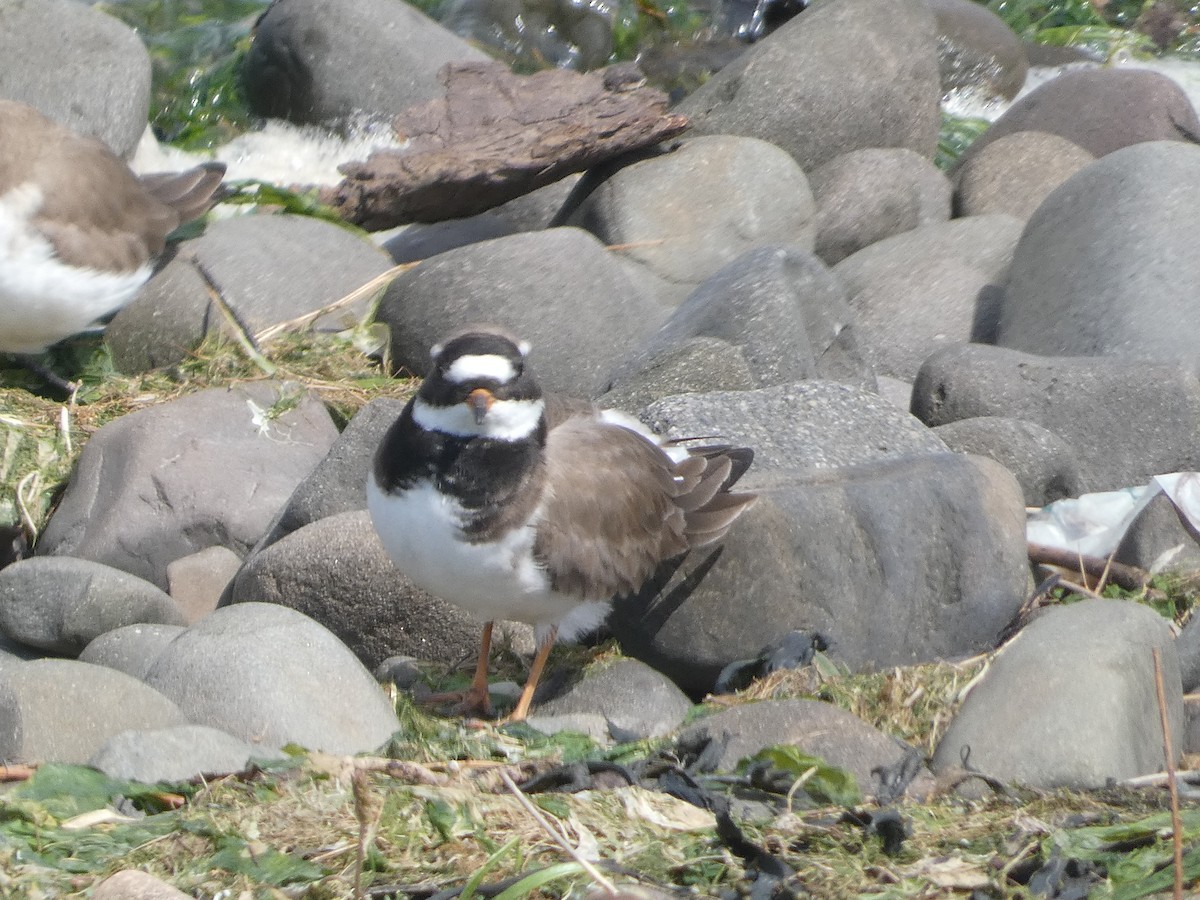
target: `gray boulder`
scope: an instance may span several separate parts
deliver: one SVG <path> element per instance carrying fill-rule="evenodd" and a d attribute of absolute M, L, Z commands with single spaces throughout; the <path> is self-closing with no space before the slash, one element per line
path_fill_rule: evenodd
<path fill-rule="evenodd" d="M 123 672 L 139 680 L 144 680 L 146 674 L 164 649 L 186 629 L 181 625 L 134 624 L 116 628 L 94 638 L 79 655 L 79 661 L 115 669 Z"/>
<path fill-rule="evenodd" d="M 993 141 L 956 169 L 954 205 L 957 216 L 973 216 L 998 213 L 1027 221 L 1046 198 L 1065 181 L 1094 160 L 1092 155 L 1063 137 L 1039 131 L 1019 131 Z"/>
<path fill-rule="evenodd" d="M 337 754 L 352 754 L 377 749 L 400 727 L 392 707 L 368 671 L 332 633 L 302 614 L 274 604 L 244 603 L 222 608 L 191 627 L 162 652 L 146 676 L 146 683 L 173 700 L 193 723 L 211 726 L 247 741 L 257 749 L 276 750 L 289 743 Z"/>
<path fill-rule="evenodd" d="M 816 232 L 814 199 L 803 171 L 787 153 L 770 143 L 746 137 L 716 135 L 685 140 L 676 150 L 626 165 L 600 184 L 571 216 L 567 222 L 587 229 L 607 245 L 620 245 L 619 257 L 637 270 L 653 275 L 659 301 L 672 308 L 711 275 L 757 245 L 789 243 L 811 251 Z"/>
<path fill-rule="evenodd" d="M 185 725 L 173 727 L 123 731 L 106 741 L 86 763 L 112 778 L 148 783 L 185 781 L 202 776 L 222 775 L 245 771 L 252 757 L 264 755 L 249 743 L 216 729 L 198 725 Z"/>
<path fill-rule="evenodd" d="M 935 153 L 940 117 L 938 104 L 940 95 L 933 17 L 926 5 L 897 0 L 820 0 L 719 71 L 675 108 L 691 120 L 695 133 L 734 134 L 760 138 L 787 150 L 807 173 L 841 154 L 866 147 L 906 147 L 929 159 Z"/>
<path fill-rule="evenodd" d="M 63 656 L 78 656 L 93 639 L 114 629 L 139 623 L 183 626 L 185 622 L 182 612 L 170 596 L 151 583 L 115 568 L 89 560 L 66 557 L 32 557 L 0 569 L 0 629 L 9 637 L 23 644 Z"/>
<path fill-rule="evenodd" d="M 337 301 L 390 268 L 389 256 L 369 242 L 334 224 L 306 216 L 276 215 L 245 215 L 214 222 L 201 237 L 185 242 L 174 259 L 151 279 L 135 300 L 123 308 L 108 326 L 105 334 L 118 370 L 132 373 L 179 362 L 208 334 L 228 328 L 224 316 L 212 300 L 210 286 L 198 273 L 202 269 L 233 313 L 251 335 L 278 323 L 292 321 Z M 356 303 L 320 317 L 311 325 L 318 330 L 339 331 L 360 321 L 368 312 L 370 297 L 360 298 Z"/>
<path fill-rule="evenodd" d="M 1163 494 L 1157 494 L 1130 524 L 1113 554 L 1113 560 L 1155 572 L 1172 573 L 1178 576 L 1193 577 L 1200 572 L 1200 545 L 1190 526 L 1186 525 L 1170 499 Z"/>
<path fill-rule="evenodd" d="M 992 777 L 1040 788 L 1102 788 L 1109 782 L 1164 770 L 1164 745 L 1156 695 L 1152 649 L 1160 649 L 1174 757 L 1178 758 L 1184 729 L 1180 668 L 1168 622 L 1149 608 L 1129 601 L 1094 599 L 1051 609 L 1031 623 L 993 660 L 985 676 L 973 687 L 936 750 L 931 765 L 935 774 L 962 765 L 962 751 L 969 746 L 971 767 Z"/>
<path fill-rule="evenodd" d="M 131 157 L 147 127 L 147 111 L 150 105 L 151 71 L 149 54 L 138 35 L 120 21 L 87 4 L 66 0 L 0 0 L 0 97 L 31 104 L 53 120 L 76 131 L 99 138 L 122 157 Z"/>
<path fill-rule="evenodd" d="M 1002 346 L 1046 356 L 1122 356 L 1194 366 L 1200 329 L 1200 298 L 1194 288 L 1200 277 L 1200 254 L 1195 253 L 1191 235 L 1200 225 L 1200 146 L 1174 141 L 1160 141 L 1119 149 L 1083 168 L 1048 197 L 1029 222 L 1014 255 L 1010 280 L 1004 296 L 996 342 Z"/>
<path fill-rule="evenodd" d="M 810 173 L 809 180 L 817 206 L 816 252 L 827 264 L 832 265 L 877 241 L 914 228 L 948 220 L 950 215 L 950 185 L 944 174 L 928 159 L 908 149 L 867 148 L 842 154 Z"/>
<path fill-rule="evenodd" d="M 672 732 L 680 725 L 691 708 L 691 701 L 665 676 L 639 661 L 631 659 L 619 659 L 610 665 L 592 668 L 564 693 L 536 706 L 527 724 L 545 733 L 554 733 L 565 728 L 583 730 L 597 740 L 621 742 L 662 737 Z"/>
<path fill-rule="evenodd" d="M 241 566 L 242 560 L 238 554 L 224 546 L 212 546 L 172 561 L 167 565 L 166 572 L 169 594 L 183 612 L 186 624 L 191 624 L 209 614 L 216 608 L 221 597 Z"/>
<path fill-rule="evenodd" d="M 16 762 L 56 762 L 83 765 L 113 736 L 129 729 L 169 727 L 187 724 L 187 718 L 173 702 L 141 681 L 114 669 L 71 660 L 45 659 L 0 667 L 0 759 Z"/>
<path fill-rule="evenodd" d="M 701 772 L 733 772 L 741 760 L 753 756 L 765 748 L 777 745 L 793 746 L 853 775 L 864 798 L 875 796 L 881 787 L 877 771 L 896 766 L 912 749 L 872 727 L 852 714 L 830 704 L 813 700 L 790 699 L 741 704 L 700 720 L 680 734 L 677 740 L 677 753 Z M 929 785 L 929 774 L 925 771 L 914 786 Z"/>
<path fill-rule="evenodd" d="M 1200 133 L 1200 120 L 1182 88 L 1165 75 L 1148 69 L 1117 67 L 1090 67 L 1064 74 L 1043 84 L 1017 101 L 978 138 L 959 159 L 958 166 L 963 165 L 992 142 L 1020 131 L 1048 132 L 1064 138 L 1097 157 L 1137 143 L 1162 140 L 1187 141 Z"/>
<path fill-rule="evenodd" d="M 1077 496 L 1083 492 L 1083 481 L 1076 452 L 1061 437 L 1041 426 L 1017 419 L 990 416 L 957 420 L 937 427 L 934 431 L 952 451 L 985 456 L 998 462 L 1014 474 L 1022 488 L 1026 506 L 1040 507 L 1060 499 Z"/>
<path fill-rule="evenodd" d="M 913 417 L 872 393 L 840 383 L 813 380 L 751 391 L 695 393 L 664 398 L 650 405 L 639 415 L 655 431 L 674 439 L 708 435 L 727 443 L 754 448 L 753 478 L 776 470 L 828 469 L 917 454 L 934 454 L 947 452 L 945 444 Z"/>
<path fill-rule="evenodd" d="M 665 324 L 615 373 L 602 403 L 635 410 L 662 396 L 689 392 L 767 387 L 813 378 L 841 381 L 867 387 L 874 385 L 872 375 L 858 350 L 852 316 L 841 285 L 815 255 L 795 245 L 766 247 L 749 251 L 708 279 L 673 312 Z"/>
<path fill-rule="evenodd" d="M 315 396 L 269 381 L 208 390 L 123 416 L 101 427 L 86 443 L 66 490 L 38 545 L 41 554 L 92 559 L 136 575 L 163 588 L 167 586 L 166 567 L 173 561 L 215 544 L 244 554 L 260 539 L 297 485 L 326 454 L 337 433 L 326 409 Z"/>
<path fill-rule="evenodd" d="M 402 654 L 449 663 L 472 657 L 478 652 L 481 623 L 453 605 L 417 589 L 396 568 L 383 549 L 365 509 L 325 517 L 294 532 L 251 556 L 232 585 L 227 602 L 237 604 L 252 601 L 282 605 L 300 612 L 332 631 L 371 670 L 391 655 Z"/>
<path fill-rule="evenodd" d="M 929 0 L 936 19 L 940 79 L 943 92 L 965 92 L 981 100 L 1012 99 L 1024 85 L 1028 67 L 1028 61 L 1020 40 L 1004 20 L 989 9 L 970 0 Z"/>
<path fill-rule="evenodd" d="M 343 122 L 360 112 L 384 118 L 443 94 L 437 73 L 448 62 L 486 61 L 487 56 L 401 0 L 281 0 L 272 4 L 260 20 L 243 71 L 243 84 L 250 107 L 259 115 L 286 119 L 301 124 Z"/>
<path fill-rule="evenodd" d="M 1061 437 L 1075 452 L 1080 464 L 1080 491 L 1104 491 L 1145 484 L 1153 475 L 1200 468 L 1200 380 L 1186 368 L 1114 359 L 1069 357 L 1047 358 L 995 347 L 972 344 L 947 348 L 932 356 L 922 367 L 913 387 L 912 413 L 931 427 L 980 416 L 997 416 L 1033 422 Z"/>
<path fill-rule="evenodd" d="M 665 672 L 694 698 L 712 689 L 717 675 L 728 663 L 752 657 L 790 631 L 799 630 L 823 636 L 831 655 L 854 668 L 906 665 L 970 653 L 991 647 L 1025 600 L 1028 580 L 1023 497 L 1013 476 L 991 460 L 942 452 L 813 472 L 756 472 L 757 462 L 741 483 L 759 493 L 758 503 L 741 517 L 718 549 L 691 555 L 632 597 L 618 599 L 608 622 L 625 652 Z"/>
<path fill-rule="evenodd" d="M 664 321 L 668 312 L 637 285 L 617 261 L 593 236 L 577 228 L 557 228 L 535 233 L 515 235 L 447 251 L 398 278 L 387 290 L 377 316 L 391 327 L 393 359 L 398 367 L 422 376 L 429 368 L 429 349 L 449 333 L 472 322 L 488 322 L 507 327 L 532 344 L 529 360 L 544 389 L 586 397 L 601 389 L 608 371 Z"/>

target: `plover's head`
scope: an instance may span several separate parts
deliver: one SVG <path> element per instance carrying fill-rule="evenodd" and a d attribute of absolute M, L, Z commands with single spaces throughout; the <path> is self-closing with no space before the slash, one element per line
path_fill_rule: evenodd
<path fill-rule="evenodd" d="M 526 366 L 529 345 L 499 329 L 476 327 L 455 334 L 431 348 L 432 368 L 419 390 L 413 409 L 414 420 L 424 428 L 462 437 L 487 437 L 500 440 L 517 441 L 536 435 L 543 426 L 544 405 L 541 389 Z"/>

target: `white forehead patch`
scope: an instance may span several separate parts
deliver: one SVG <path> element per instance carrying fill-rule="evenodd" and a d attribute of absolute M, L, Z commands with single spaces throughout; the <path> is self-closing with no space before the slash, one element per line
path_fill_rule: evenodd
<path fill-rule="evenodd" d="M 517 374 L 510 360 L 502 356 L 493 354 L 465 355 L 455 359 L 446 372 L 446 378 L 456 384 L 460 384 L 478 381 L 482 379 L 493 379 L 500 383 L 506 383 L 512 380 Z"/>

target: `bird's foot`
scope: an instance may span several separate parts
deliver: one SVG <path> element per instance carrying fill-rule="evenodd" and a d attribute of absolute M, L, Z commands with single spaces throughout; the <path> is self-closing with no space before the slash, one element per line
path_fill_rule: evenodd
<path fill-rule="evenodd" d="M 423 701 L 428 705 L 447 708 L 450 714 L 460 716 L 489 720 L 495 719 L 495 711 L 486 688 L 481 691 L 473 687 L 463 691 L 455 691 L 432 694 Z"/>

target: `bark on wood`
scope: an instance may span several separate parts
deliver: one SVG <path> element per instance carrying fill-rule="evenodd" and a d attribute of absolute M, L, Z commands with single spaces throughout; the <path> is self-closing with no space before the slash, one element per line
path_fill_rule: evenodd
<path fill-rule="evenodd" d="M 498 63 L 450 64 L 440 72 L 447 96 L 404 112 L 396 121 L 397 134 L 409 141 L 404 149 L 377 151 L 365 162 L 343 165 L 344 181 L 322 191 L 322 200 L 340 211 L 346 219 L 372 231 L 412 222 L 433 222 L 475 214 L 606 160 L 671 139 L 687 129 L 686 117 L 666 113 L 667 99 L 664 93 L 628 78 L 628 71 L 584 74 L 556 69 L 520 77 Z"/>
<path fill-rule="evenodd" d="M 1076 553 L 1050 546 L 1028 543 L 1028 556 L 1033 563 L 1043 563 L 1076 572 L 1082 571 L 1085 575 L 1093 579 L 1104 577 L 1108 581 L 1128 590 L 1138 590 L 1146 586 L 1150 580 L 1149 573 L 1140 568 L 1115 562 L 1105 558 Z"/>

